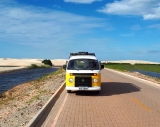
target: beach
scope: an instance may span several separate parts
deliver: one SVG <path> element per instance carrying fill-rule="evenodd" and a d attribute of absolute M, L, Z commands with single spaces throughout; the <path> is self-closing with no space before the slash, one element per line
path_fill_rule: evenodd
<path fill-rule="evenodd" d="M 23 69 L 27 67 L 28 66 L 32 66 L 30 65 L 35 64 L 39 66 L 44 65 L 42 62 L 44 59 L 27 59 L 25 58 L 21 59 L 5 58 L 0 58 L 0 72 L 5 72 L 15 70 Z M 55 66 L 61 66 L 65 64 L 66 63 L 66 59 L 53 59 L 55 60 L 51 60 L 51 61 L 54 67 Z"/>

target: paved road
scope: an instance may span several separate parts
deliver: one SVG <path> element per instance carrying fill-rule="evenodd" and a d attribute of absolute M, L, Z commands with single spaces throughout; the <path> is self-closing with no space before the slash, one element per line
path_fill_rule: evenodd
<path fill-rule="evenodd" d="M 151 84 L 147 84 L 140 81 L 116 73 L 109 70 L 104 69 L 102 72 L 102 89 L 99 95 L 92 92 L 74 92 L 68 95 L 65 90 L 63 92 L 55 105 L 46 119 L 42 126 L 45 127 L 160 127 L 160 88 L 151 86 Z"/>

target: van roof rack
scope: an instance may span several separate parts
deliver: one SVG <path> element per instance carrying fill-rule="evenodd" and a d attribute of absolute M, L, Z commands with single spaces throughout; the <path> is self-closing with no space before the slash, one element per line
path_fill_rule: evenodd
<path fill-rule="evenodd" d="M 82 52 L 79 52 L 75 53 L 70 53 L 70 56 L 83 55 L 91 55 L 95 56 L 95 53 Z"/>

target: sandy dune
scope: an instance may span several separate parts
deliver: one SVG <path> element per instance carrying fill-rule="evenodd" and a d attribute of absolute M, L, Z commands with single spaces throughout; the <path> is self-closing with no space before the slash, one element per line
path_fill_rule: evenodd
<path fill-rule="evenodd" d="M 30 64 L 43 65 L 42 62 L 45 59 L 20 59 L 4 58 L 0 58 L 0 72 L 3 71 L 13 70 L 22 68 L 32 65 Z M 135 60 L 121 60 L 119 61 L 101 61 L 102 63 L 105 62 L 104 63 L 108 62 L 117 63 L 129 63 L 133 64 L 138 63 L 153 64 L 160 64 L 160 63 L 147 61 Z M 52 60 L 51 61 L 54 66 L 61 66 L 65 64 L 67 59 L 54 59 Z"/>
<path fill-rule="evenodd" d="M 43 59 L 18 59 L 4 58 L 0 58 L 0 66 L 19 66 L 23 67 L 30 66 L 32 64 L 42 65 L 42 63 Z M 52 64 L 56 66 L 59 66 L 65 64 L 66 60 L 64 59 L 54 59 L 56 60 L 51 60 Z"/>
<path fill-rule="evenodd" d="M 55 66 L 61 66 L 65 64 L 66 64 L 67 59 L 53 59 L 55 60 L 51 60 L 52 64 Z"/>
<path fill-rule="evenodd" d="M 160 64 L 159 62 L 152 62 L 148 61 L 136 60 L 121 60 L 117 61 L 102 61 L 103 64 L 103 62 L 106 63 L 108 62 L 113 63 L 127 63 L 134 64 L 138 63 L 143 64 Z"/>
<path fill-rule="evenodd" d="M 24 68 L 31 65 L 31 64 L 42 65 L 43 65 L 42 61 L 45 59 L 18 59 L 4 58 L 0 58 L 0 72 L 2 72 L 6 71 L 19 69 Z M 66 60 L 64 59 L 54 59 L 56 60 L 51 60 L 52 64 L 55 66 L 61 66 L 65 64 L 66 62 Z"/>
<path fill-rule="evenodd" d="M 18 59 L 4 58 L 0 58 L 0 66 L 13 66 L 18 67 L 16 66 L 21 67 L 31 66 L 29 65 L 33 64 L 42 65 L 42 63 L 43 59 Z M 139 60 L 121 60 L 117 61 L 101 61 L 103 64 L 103 62 L 107 63 L 105 62 L 120 63 L 129 63 L 133 64 L 138 63 L 153 64 L 160 64 L 160 63 L 156 62 L 145 61 Z M 54 59 L 52 60 L 51 61 L 54 66 L 61 66 L 65 64 L 67 59 Z"/>
<path fill-rule="evenodd" d="M 3 59 L 5 58 L 0 58 L 0 66 L 30 66 L 32 64 L 41 64 L 42 60 L 38 59 L 13 59 L 7 58 Z"/>

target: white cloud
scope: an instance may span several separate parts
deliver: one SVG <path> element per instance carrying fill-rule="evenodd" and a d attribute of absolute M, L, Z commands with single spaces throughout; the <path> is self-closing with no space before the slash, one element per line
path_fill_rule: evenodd
<path fill-rule="evenodd" d="M 7 1 L 1 1 L 0 4 L 0 39 L 2 43 L 7 42 L 19 44 L 23 45 L 38 46 L 57 46 L 65 45 L 68 43 L 72 43 L 74 38 L 79 35 L 94 32 L 94 28 L 103 28 L 105 27 L 104 20 L 99 18 L 81 16 L 65 12 L 52 10 L 40 7 L 28 6 L 23 6 L 19 4 L 14 2 L 11 5 L 9 0 Z"/>
<path fill-rule="evenodd" d="M 105 5 L 106 6 L 98 10 L 98 12 L 101 12 L 106 14 L 121 15 L 129 15 L 140 16 L 144 17 L 142 18 L 146 20 L 153 19 L 160 19 L 160 1 L 158 0 L 122 0 L 118 1 L 114 1 L 113 3 L 109 3 Z"/>
<path fill-rule="evenodd" d="M 64 0 L 65 2 L 69 2 L 82 4 L 90 4 L 97 1 L 102 1 L 100 0 Z"/>
<path fill-rule="evenodd" d="M 54 8 L 60 9 L 62 7 L 58 5 L 53 5 Z"/>
<path fill-rule="evenodd" d="M 160 29 L 160 24 L 156 24 L 148 26 L 148 28 L 155 28 Z"/>
<path fill-rule="evenodd" d="M 149 53 L 156 53 L 154 54 L 159 53 L 160 53 L 160 50 L 150 50 L 146 52 Z"/>
<path fill-rule="evenodd" d="M 141 26 L 139 25 L 134 25 L 130 28 L 133 30 L 140 30 L 141 28 Z"/>
<path fill-rule="evenodd" d="M 146 49 L 148 50 L 145 49 L 141 50 L 143 49 L 134 51 L 135 54 L 146 54 L 147 53 L 152 54 L 156 54 L 160 53 L 160 50 L 158 49 Z"/>

